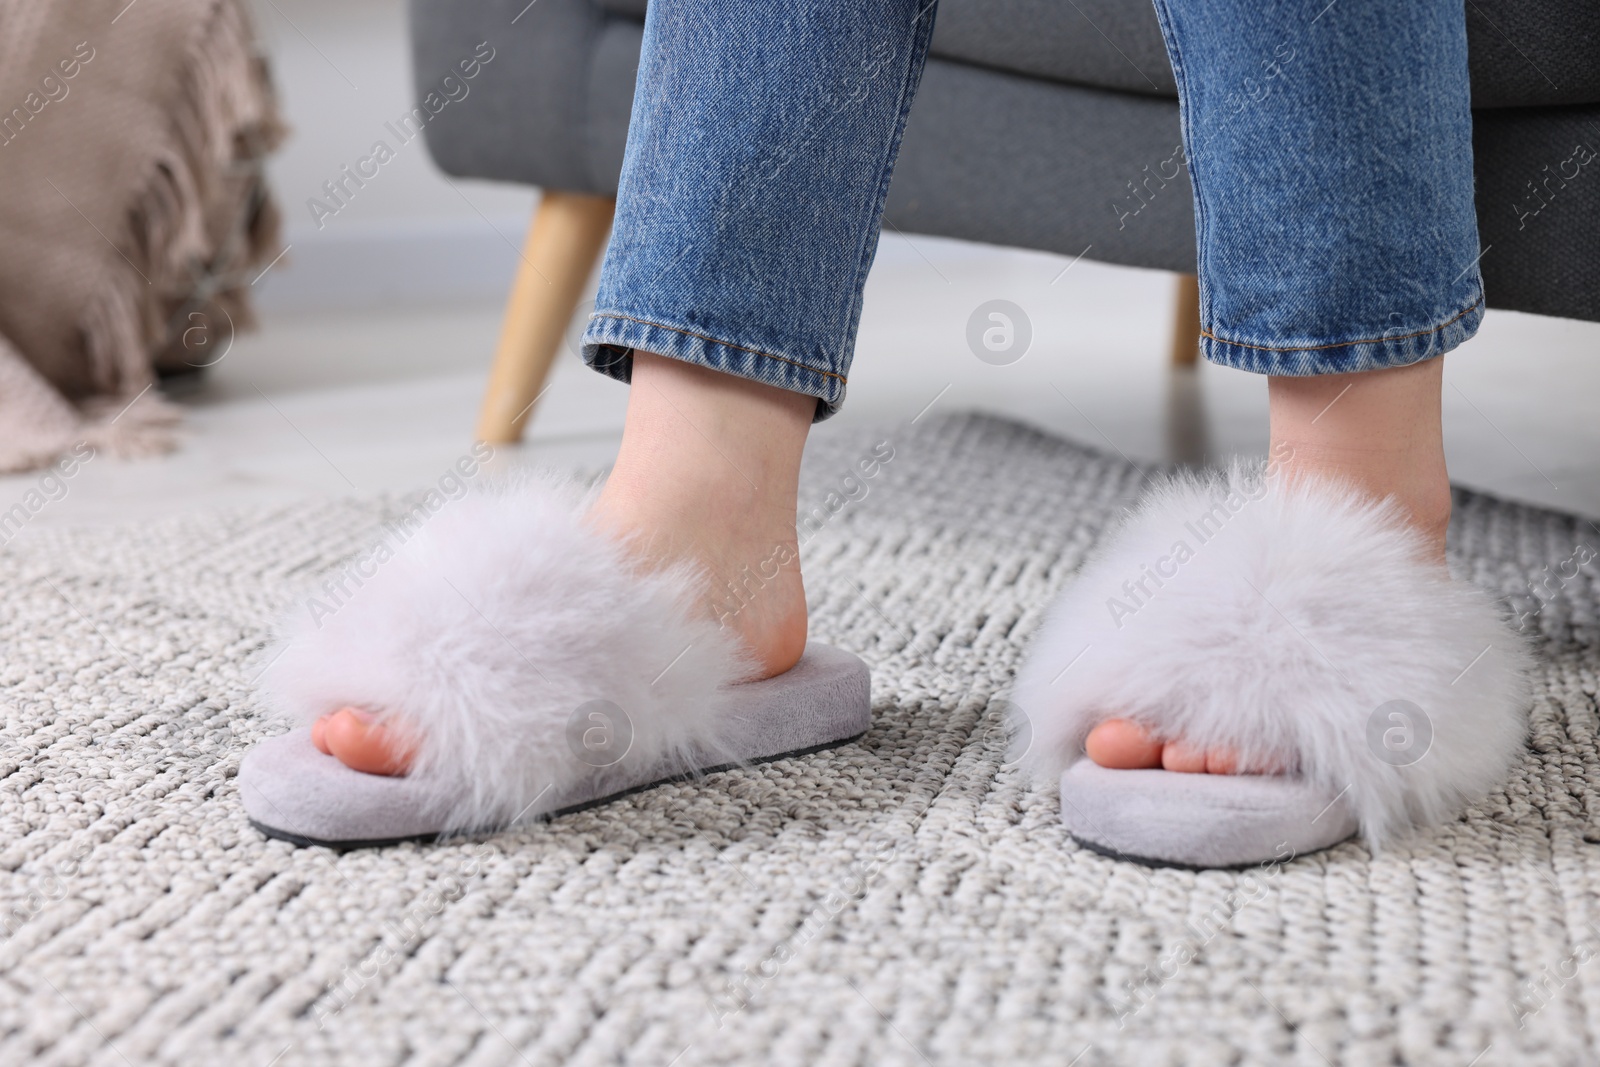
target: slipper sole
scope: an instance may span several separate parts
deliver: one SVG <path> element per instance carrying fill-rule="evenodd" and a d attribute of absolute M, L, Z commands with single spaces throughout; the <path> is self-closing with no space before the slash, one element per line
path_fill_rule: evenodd
<path fill-rule="evenodd" d="M 560 795 L 536 798 L 538 810 L 505 826 L 447 833 L 416 783 L 403 776 L 372 775 L 353 770 L 312 745 L 309 729 L 301 728 L 263 741 L 244 756 L 239 773 L 239 791 L 251 824 L 267 836 L 302 846 L 324 846 L 343 850 L 493 833 L 529 822 L 594 807 L 663 784 L 741 766 L 811 753 L 847 743 L 863 735 L 871 725 L 870 675 L 864 661 L 834 647 L 812 643 L 796 666 L 776 677 L 738 685 L 740 708 L 724 730 L 721 755 L 707 755 L 690 774 L 674 767 L 642 765 L 631 774 L 607 776 L 604 787 L 593 779 L 581 780 Z M 737 754 L 738 762 L 727 762 L 727 753 Z"/>
<path fill-rule="evenodd" d="M 1061 815 L 1068 832 L 1079 844 L 1102 855 L 1147 866 L 1202 870 L 1271 866 L 1335 846 L 1358 833 L 1358 822 L 1346 801 L 1347 791 L 1331 793 L 1291 776 L 1219 775 L 1165 771 L 1109 769 L 1082 758 L 1062 772 L 1060 782 Z"/>

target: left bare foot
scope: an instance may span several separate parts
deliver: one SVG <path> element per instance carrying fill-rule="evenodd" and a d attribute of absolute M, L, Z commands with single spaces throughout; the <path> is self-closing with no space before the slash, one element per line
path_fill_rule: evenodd
<path fill-rule="evenodd" d="M 1277 477 L 1332 477 L 1361 488 L 1375 499 L 1394 498 L 1405 508 L 1411 523 L 1425 540 L 1429 557 L 1443 567 L 1451 501 L 1443 448 L 1440 415 L 1443 357 L 1410 366 L 1352 374 L 1270 379 L 1271 450 Z M 1096 763 L 1111 769 L 1163 769 L 1180 772 L 1223 774 L 1281 774 L 1282 767 L 1240 767 L 1234 753 L 1225 749 L 1204 750 L 1185 745 L 1181 738 L 1157 738 L 1127 719 L 1110 717 L 1093 728 L 1086 741 L 1086 754 Z"/>

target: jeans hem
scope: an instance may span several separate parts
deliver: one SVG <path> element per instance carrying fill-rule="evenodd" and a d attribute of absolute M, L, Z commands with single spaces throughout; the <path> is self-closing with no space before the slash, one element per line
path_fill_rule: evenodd
<path fill-rule="evenodd" d="M 582 358 L 588 366 L 621 382 L 630 382 L 634 349 L 638 349 L 814 397 L 819 401 L 814 421 L 821 421 L 839 411 L 845 397 L 846 377 L 830 370 L 818 369 L 791 358 L 735 344 L 688 329 L 615 312 L 596 312 L 591 316 L 582 340 Z"/>
<path fill-rule="evenodd" d="M 1435 326 L 1386 337 L 1325 344 L 1285 345 L 1260 345 L 1218 337 L 1212 329 L 1201 330 L 1201 350 L 1207 361 L 1249 372 L 1279 376 L 1310 376 L 1357 372 L 1410 365 L 1443 355 L 1475 335 L 1483 317 L 1484 301 L 1481 296 L 1471 305 Z"/>

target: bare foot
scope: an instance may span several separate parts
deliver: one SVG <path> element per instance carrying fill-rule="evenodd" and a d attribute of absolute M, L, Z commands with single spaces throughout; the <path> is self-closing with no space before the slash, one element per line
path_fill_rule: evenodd
<path fill-rule="evenodd" d="M 1451 504 L 1440 423 L 1443 358 L 1405 367 L 1342 375 L 1270 379 L 1271 449 L 1280 477 L 1331 476 L 1361 488 L 1377 499 L 1393 497 L 1405 507 L 1414 526 L 1425 537 L 1430 557 L 1443 567 Z M 1162 769 L 1181 772 L 1223 774 L 1282 774 L 1283 767 L 1241 767 L 1233 753 L 1224 749 L 1203 750 L 1184 745 L 1181 738 L 1155 738 L 1137 723 L 1112 716 L 1094 728 L 1086 740 L 1086 754 L 1097 764 L 1114 769 Z"/>
<path fill-rule="evenodd" d="M 705 612 L 733 632 L 756 660 L 761 678 L 781 674 L 798 662 L 805 648 L 807 619 L 795 524 L 800 456 L 815 411 L 816 399 L 648 353 L 636 353 L 624 436 L 614 469 L 587 517 L 599 535 L 625 542 L 643 571 L 687 561 L 699 566 L 707 578 Z M 400 728 L 378 724 L 358 708 L 335 709 L 312 726 L 312 739 L 318 748 L 357 770 L 372 774 L 403 775 L 410 766 L 415 742 Z"/>

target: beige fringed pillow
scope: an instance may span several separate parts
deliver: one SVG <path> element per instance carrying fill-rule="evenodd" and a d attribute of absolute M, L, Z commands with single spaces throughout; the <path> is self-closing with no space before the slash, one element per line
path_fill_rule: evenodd
<path fill-rule="evenodd" d="M 176 411 L 153 390 L 154 368 L 206 363 L 219 337 L 252 324 L 245 291 L 254 267 L 277 255 L 277 214 L 261 183 L 259 160 L 282 137 L 270 84 L 240 0 L 0 0 L 0 284 L 0 471 L 44 465 L 82 441 L 113 454 L 139 455 L 172 447 Z"/>

